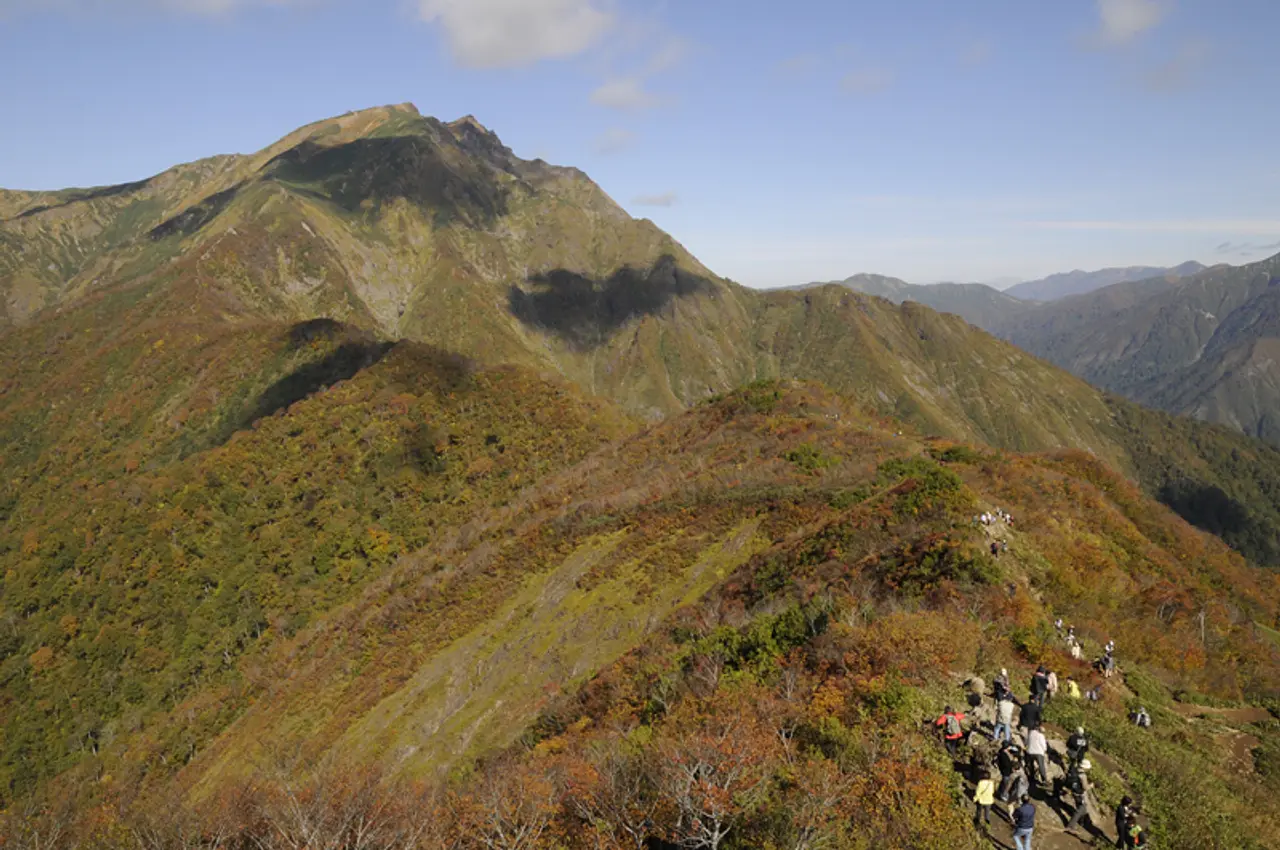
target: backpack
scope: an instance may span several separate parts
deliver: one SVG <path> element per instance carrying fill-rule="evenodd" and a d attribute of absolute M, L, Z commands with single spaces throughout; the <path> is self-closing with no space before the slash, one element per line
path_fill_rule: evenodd
<path fill-rule="evenodd" d="M 960 736 L 962 732 L 960 721 L 954 714 L 947 714 L 945 717 L 945 732 L 947 736 L 952 738 Z"/>

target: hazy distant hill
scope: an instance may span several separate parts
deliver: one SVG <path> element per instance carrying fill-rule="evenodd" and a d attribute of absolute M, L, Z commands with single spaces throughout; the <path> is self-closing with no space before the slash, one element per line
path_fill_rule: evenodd
<path fill-rule="evenodd" d="M 1004 293 L 1023 300 L 1048 302 L 1074 295 L 1083 294 L 1118 283 L 1158 278 L 1174 280 L 1192 275 L 1205 269 L 1205 265 L 1192 261 L 1172 268 L 1148 267 L 1140 266 L 1106 269 L 1090 272 L 1079 270 L 1057 274 L 1038 280 L 1023 282 L 1006 289 Z"/>
<path fill-rule="evenodd" d="M 1280 366 L 1277 359 L 1280 331 L 1276 321 L 1277 299 L 1280 295 L 1280 260 L 1280 256 L 1240 267 L 1217 266 L 1176 281 L 1160 278 L 1114 285 L 1085 295 L 1059 300 L 1004 319 L 990 329 L 1025 349 L 1054 362 L 1098 385 L 1170 411 L 1228 425 L 1272 442 L 1280 442 Z"/>
<path fill-rule="evenodd" d="M 1023 302 L 984 284 L 941 283 L 921 285 L 913 284 L 891 277 L 863 273 L 838 281 L 830 282 L 855 291 L 883 297 L 895 303 L 913 301 L 942 312 L 952 313 L 981 328 L 989 328 L 1029 307 Z M 810 287 L 827 284 L 809 284 Z"/>

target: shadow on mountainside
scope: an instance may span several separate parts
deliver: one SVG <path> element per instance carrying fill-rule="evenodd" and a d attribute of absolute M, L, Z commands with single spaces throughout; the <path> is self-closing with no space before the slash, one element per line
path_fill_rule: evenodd
<path fill-rule="evenodd" d="M 194 233 L 215 219 L 230 203 L 241 188 L 242 184 L 209 196 L 175 216 L 154 227 L 147 235 L 155 242 L 175 235 L 186 236 Z"/>
<path fill-rule="evenodd" d="M 560 269 L 531 277 L 524 287 L 512 286 L 508 297 L 509 310 L 521 323 L 553 334 L 580 351 L 602 346 L 612 333 L 634 318 L 656 314 L 676 299 L 714 290 L 710 280 L 681 269 L 671 255 L 664 255 L 647 270 L 625 266 L 603 280 L 593 279 L 571 271 Z"/>
<path fill-rule="evenodd" d="M 1275 538 L 1274 529 L 1258 517 L 1245 505 L 1234 499 L 1219 487 L 1184 477 L 1166 482 L 1158 491 L 1157 498 L 1188 522 L 1219 537 L 1230 546 L 1261 565 L 1270 566 L 1280 564 L 1280 543 Z"/>
<path fill-rule="evenodd" d="M 69 190 L 59 193 L 59 201 L 55 203 L 42 205 L 30 208 L 13 217 L 14 220 L 30 217 L 40 213 L 67 206 L 79 202 L 125 194 L 142 190 L 150 184 L 150 179 L 127 183 L 81 190 Z"/>
<path fill-rule="evenodd" d="M 228 414 L 221 425 L 201 445 L 191 446 L 181 454 L 185 456 L 225 444 L 237 432 L 248 429 L 259 420 L 273 415 L 310 396 L 351 378 L 381 361 L 397 344 L 354 333 L 339 322 L 329 319 L 315 319 L 294 325 L 287 332 L 290 349 L 296 351 L 316 341 L 347 337 L 335 349 L 321 359 L 304 363 L 266 388 L 250 404 Z"/>
<path fill-rule="evenodd" d="M 272 159 L 266 173 L 280 183 L 336 203 L 349 212 L 359 212 L 368 201 L 376 205 L 403 199 L 433 213 L 436 227 L 458 220 L 474 225 L 488 224 L 507 212 L 507 194 L 490 169 L 476 162 L 448 163 L 435 143 L 421 135 L 359 139 L 329 148 L 308 140 Z"/>

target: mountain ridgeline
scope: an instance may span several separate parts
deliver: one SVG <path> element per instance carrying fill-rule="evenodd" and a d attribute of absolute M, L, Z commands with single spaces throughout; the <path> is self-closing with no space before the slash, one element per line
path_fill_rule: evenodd
<path fill-rule="evenodd" d="M 736 724 L 755 784 L 735 796 L 731 847 L 809 846 L 796 794 L 831 780 L 865 813 L 848 821 L 847 846 L 967 846 L 973 837 L 950 797 L 948 767 L 921 739 L 917 713 L 950 696 L 937 673 L 1064 659 L 1048 625 L 1054 615 L 1078 618 L 1091 642 L 1118 635 L 1133 673 L 1093 715 L 1114 737 L 1114 790 L 1142 787 L 1168 847 L 1274 839 L 1273 728 L 1259 728 L 1259 773 L 1239 776 L 1216 736 L 1172 711 L 1174 698 L 1262 705 L 1280 695 L 1280 567 L 1280 450 L 1230 430 L 1138 407 L 945 313 L 832 285 L 763 294 L 718 277 L 649 221 L 633 219 L 580 171 L 520 159 L 472 117 L 445 124 L 404 105 L 356 112 L 305 127 L 254 155 L 214 157 L 123 187 L 0 194 L 0 616 L 0 837 L 28 841 L 69 806 L 98 847 L 144 834 L 165 848 L 234 832 L 243 846 L 282 847 L 306 830 L 287 818 L 406 782 L 431 792 L 411 807 L 445 831 L 419 847 L 492 846 L 493 806 L 571 848 L 592 846 L 607 818 L 579 804 L 625 761 L 646 813 L 630 847 L 660 840 L 694 846 L 667 756 L 701 746 L 709 717 Z M 1165 710 L 1159 747 L 1126 738 L 1123 713 L 1137 695 Z M 1007 557 L 970 517 L 1000 504 L 1016 514 Z M 768 716 L 795 717 L 797 751 L 775 751 Z M 983 309 L 1033 309 L 996 292 Z M 1262 315 L 1232 332 L 1246 340 L 1269 321 Z M 959 305 L 974 290 L 941 289 Z M 1203 793 L 1185 800 L 1188 775 Z"/>

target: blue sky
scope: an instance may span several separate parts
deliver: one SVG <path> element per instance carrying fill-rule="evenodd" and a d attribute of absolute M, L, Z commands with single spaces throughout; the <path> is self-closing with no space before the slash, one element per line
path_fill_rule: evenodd
<path fill-rule="evenodd" d="M 0 187 L 43 188 L 125 182 L 201 156 L 259 149 L 301 124 L 356 108 L 407 101 L 444 120 L 472 113 L 521 155 L 579 166 L 634 215 L 651 217 L 718 273 L 754 286 L 774 286 L 876 271 L 916 282 L 943 280 L 1011 281 L 1077 268 L 1182 262 L 1245 262 L 1280 252 L 1280 64 L 1273 53 L 1280 3 L 1268 0 L 649 0 L 0 0 L 0 49 L 7 81 L 0 89 Z"/>

